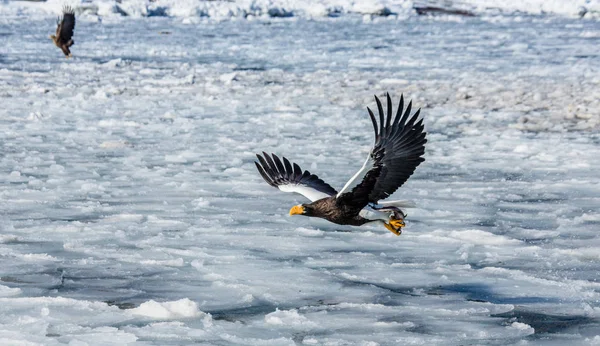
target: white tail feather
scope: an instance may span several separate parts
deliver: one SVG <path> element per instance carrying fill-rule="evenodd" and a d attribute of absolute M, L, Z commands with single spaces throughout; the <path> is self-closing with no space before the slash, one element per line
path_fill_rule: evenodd
<path fill-rule="evenodd" d="M 412 201 L 406 200 L 399 200 L 395 201 L 381 201 L 377 203 L 380 206 L 392 206 L 400 208 L 416 208 L 416 204 Z"/>

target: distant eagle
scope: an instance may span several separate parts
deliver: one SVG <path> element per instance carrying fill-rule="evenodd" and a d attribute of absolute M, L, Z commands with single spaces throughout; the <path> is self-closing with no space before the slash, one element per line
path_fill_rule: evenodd
<path fill-rule="evenodd" d="M 74 43 L 72 38 L 74 33 L 75 21 L 75 17 L 73 9 L 67 6 L 63 7 L 63 15 L 61 20 L 60 16 L 57 20 L 57 27 L 55 35 L 50 35 L 50 37 L 56 46 L 61 49 L 67 58 L 71 57 L 72 55 L 69 49 Z"/>
<path fill-rule="evenodd" d="M 300 215 L 323 218 L 337 224 L 358 226 L 371 222 L 382 222 L 387 229 L 397 235 L 401 235 L 401 228 L 405 226 L 404 219 L 405 215 L 399 207 L 409 207 L 410 203 L 399 201 L 378 202 L 389 196 L 405 183 L 424 159 L 426 136 L 422 119 L 419 119 L 420 109 L 410 116 L 412 100 L 403 113 L 404 99 L 401 95 L 397 113 L 393 117 L 391 97 L 387 93 L 387 117 L 379 99 L 375 96 L 379 114 L 379 124 L 371 109 L 367 108 L 375 133 L 375 143 L 362 167 L 345 185 L 339 192 L 315 175 L 301 169 L 296 163 L 292 163 L 284 157 L 280 158 L 274 154 L 270 155 L 266 153 L 257 156 L 259 162 L 255 162 L 257 169 L 266 182 L 282 191 L 299 193 L 308 198 L 313 203 L 297 205 L 291 208 L 290 215 Z"/>

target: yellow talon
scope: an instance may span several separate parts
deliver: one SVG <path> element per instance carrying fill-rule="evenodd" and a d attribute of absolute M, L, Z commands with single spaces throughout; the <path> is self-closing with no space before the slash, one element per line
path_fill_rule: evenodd
<path fill-rule="evenodd" d="M 399 227 L 394 228 L 394 227 L 391 223 L 393 222 L 391 221 L 390 220 L 390 224 L 386 223 L 384 223 L 384 225 L 389 231 L 398 236 L 401 235 L 401 228 Z"/>
<path fill-rule="evenodd" d="M 403 220 L 390 220 L 389 222 L 391 226 L 397 229 L 399 229 L 405 227 L 405 224 Z"/>

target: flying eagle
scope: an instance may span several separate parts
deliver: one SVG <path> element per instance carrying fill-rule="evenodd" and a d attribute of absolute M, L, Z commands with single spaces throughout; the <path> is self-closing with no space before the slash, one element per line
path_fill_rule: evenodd
<path fill-rule="evenodd" d="M 424 145 L 427 141 L 422 118 L 418 120 L 420 108 L 410 117 L 412 100 L 404 111 L 404 98 L 401 96 L 397 113 L 393 117 L 391 97 L 387 93 L 387 117 L 384 112 L 381 101 L 375 96 L 379 114 L 379 123 L 372 111 L 367 107 L 375 134 L 375 142 L 363 166 L 345 185 L 339 192 L 315 175 L 301 168 L 284 157 L 280 158 L 274 154 L 257 155 L 258 160 L 255 164 L 260 174 L 266 182 L 282 191 L 300 193 L 313 203 L 297 205 L 291 208 L 290 215 L 300 215 L 323 218 L 337 224 L 358 226 L 372 222 L 382 222 L 387 229 L 397 235 L 401 235 L 401 228 L 405 226 L 404 220 L 405 215 L 399 207 L 409 207 L 410 203 L 399 201 L 378 202 L 394 193 L 413 173 L 419 164 L 424 161 L 423 155 L 425 150 Z"/>
<path fill-rule="evenodd" d="M 62 50 L 66 58 L 72 57 L 72 55 L 69 49 L 74 43 L 72 38 L 75 25 L 75 17 L 73 9 L 67 6 L 63 7 L 63 15 L 61 20 L 60 16 L 57 20 L 57 27 L 55 35 L 50 35 L 50 37 L 56 46 Z"/>

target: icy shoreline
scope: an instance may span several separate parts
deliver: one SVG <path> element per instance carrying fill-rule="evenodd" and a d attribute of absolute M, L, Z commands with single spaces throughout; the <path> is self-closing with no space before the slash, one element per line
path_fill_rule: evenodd
<path fill-rule="evenodd" d="M 415 7 L 422 6 L 460 10 L 480 16 L 553 15 L 596 19 L 600 17 L 600 0 L 532 0 L 516 1 L 488 0 L 464 0 L 451 2 L 443 1 L 381 0 L 354 1 L 350 0 L 270 0 L 203 1 L 199 0 L 125 0 L 121 1 L 107 0 L 78 1 L 73 0 L 50 0 L 43 2 L 29 2 L 23 1 L 5 2 L 0 5 L 0 14 L 38 16 L 54 16 L 60 13 L 62 7 L 66 4 L 70 5 L 80 14 L 103 17 L 118 16 L 126 16 L 136 18 L 158 16 L 189 18 L 207 17 L 216 19 L 270 17 L 298 17 L 305 18 L 336 17 L 351 14 L 371 16 L 385 16 L 392 15 L 401 17 L 416 16 Z"/>

